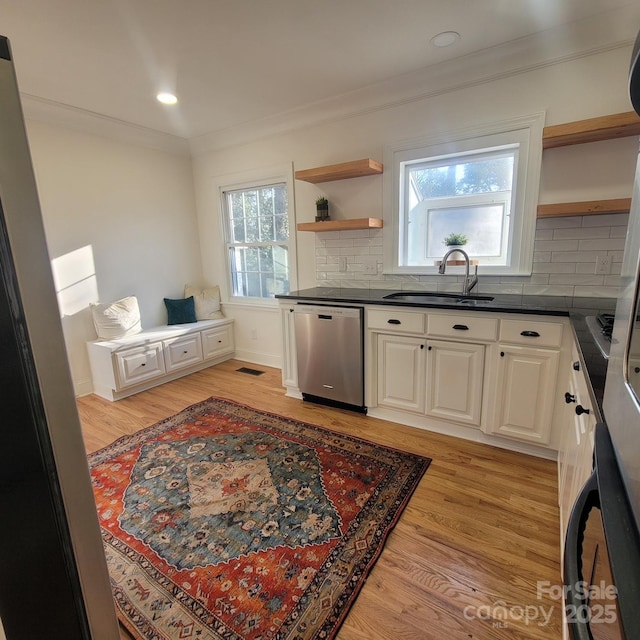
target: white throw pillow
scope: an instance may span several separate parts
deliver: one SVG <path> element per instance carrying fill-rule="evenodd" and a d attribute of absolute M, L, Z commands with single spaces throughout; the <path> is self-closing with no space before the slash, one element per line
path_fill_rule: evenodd
<path fill-rule="evenodd" d="M 218 286 L 203 289 L 189 285 L 185 285 L 184 297 L 187 298 L 193 296 L 195 305 L 196 317 L 197 321 L 224 318 L 224 314 L 221 310 L 220 301 L 220 291 Z"/>
<path fill-rule="evenodd" d="M 142 329 L 138 302 L 136 296 L 130 296 L 111 303 L 102 304 L 100 303 L 90 303 L 94 325 L 99 339 L 107 340 L 116 339 L 139 333 Z"/>

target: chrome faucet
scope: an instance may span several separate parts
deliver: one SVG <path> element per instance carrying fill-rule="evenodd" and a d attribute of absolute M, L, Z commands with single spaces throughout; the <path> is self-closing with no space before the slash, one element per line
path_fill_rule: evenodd
<path fill-rule="evenodd" d="M 465 276 L 463 284 L 463 295 L 468 295 L 478 282 L 477 271 L 477 265 L 475 265 L 475 271 L 472 277 L 469 276 L 470 260 L 468 254 L 462 249 L 453 248 L 445 254 L 438 269 L 439 274 L 445 274 L 447 260 L 451 254 L 456 252 L 460 253 L 464 256 L 465 264 Z"/>

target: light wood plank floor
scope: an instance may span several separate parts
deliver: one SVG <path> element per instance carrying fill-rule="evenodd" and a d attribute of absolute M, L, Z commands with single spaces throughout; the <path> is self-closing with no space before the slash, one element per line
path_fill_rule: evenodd
<path fill-rule="evenodd" d="M 262 409 L 324 426 L 372 441 L 432 457 L 433 461 L 389 539 L 384 550 L 338 634 L 338 640 L 482 640 L 505 639 L 536 640 L 561 638 L 561 603 L 537 594 L 537 582 L 560 585 L 559 546 L 559 523 L 556 464 L 552 462 L 336 409 L 323 407 L 285 397 L 279 370 L 248 364 L 265 372 L 263 376 L 255 377 L 235 371 L 245 363 L 233 360 L 114 403 L 92 395 L 77 399 L 88 453 L 100 448 L 124 434 L 130 434 L 211 396 L 225 397 Z"/>

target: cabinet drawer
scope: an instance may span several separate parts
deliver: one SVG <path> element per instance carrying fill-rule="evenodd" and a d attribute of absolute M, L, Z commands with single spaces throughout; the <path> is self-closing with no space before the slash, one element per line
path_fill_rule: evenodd
<path fill-rule="evenodd" d="M 165 367 L 168 372 L 188 366 L 202 361 L 202 346 L 199 332 L 187 336 L 164 342 Z"/>
<path fill-rule="evenodd" d="M 208 329 L 202 332 L 202 344 L 203 358 L 206 360 L 215 356 L 233 351 L 234 347 L 232 328 L 230 325 L 217 328 Z"/>
<path fill-rule="evenodd" d="M 498 319 L 470 316 L 442 315 L 435 315 L 429 314 L 428 319 L 428 332 L 429 336 L 438 336 L 454 338 L 491 341 L 496 339 Z"/>
<path fill-rule="evenodd" d="M 391 309 L 387 310 L 369 310 L 367 314 L 367 326 L 371 329 L 388 329 L 406 332 L 424 334 L 425 330 L 425 317 L 423 313 L 416 313 Z"/>
<path fill-rule="evenodd" d="M 559 323 L 552 323 L 523 320 L 517 320 L 502 320 L 500 327 L 500 341 L 536 347 L 560 347 L 562 339 L 563 325 Z"/>
<path fill-rule="evenodd" d="M 161 343 L 155 343 L 118 352 L 114 354 L 115 363 L 121 388 L 133 385 L 164 374 L 165 370 Z"/>

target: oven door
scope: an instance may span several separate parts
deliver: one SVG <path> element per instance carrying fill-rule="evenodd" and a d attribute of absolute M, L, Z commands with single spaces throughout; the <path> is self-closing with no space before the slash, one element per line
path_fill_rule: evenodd
<path fill-rule="evenodd" d="M 565 611 L 570 637 L 574 640 L 634 640 L 640 638 L 640 548 L 638 534 L 606 426 L 601 423 L 596 426 L 595 471 L 583 488 L 574 505 L 567 528 L 564 559 Z"/>

